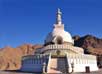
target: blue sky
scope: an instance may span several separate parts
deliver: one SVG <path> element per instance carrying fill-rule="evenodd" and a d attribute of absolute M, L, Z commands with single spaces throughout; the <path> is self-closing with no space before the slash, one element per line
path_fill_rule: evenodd
<path fill-rule="evenodd" d="M 43 43 L 44 40 L 46 36 L 53 28 L 53 24 L 55 23 L 56 15 L 57 8 L 60 8 L 63 14 L 63 22 L 65 25 L 65 29 L 69 32 L 70 32 L 72 36 L 77 35 L 83 36 L 87 34 L 90 34 L 100 38 L 102 38 L 102 33 L 101 35 L 102 29 L 102 0 L 0 0 L 0 47 L 9 46 L 15 47 L 25 43 L 39 44 Z"/>

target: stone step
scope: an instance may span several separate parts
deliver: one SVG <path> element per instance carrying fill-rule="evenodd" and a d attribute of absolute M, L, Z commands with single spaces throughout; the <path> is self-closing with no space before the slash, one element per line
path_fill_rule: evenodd
<path fill-rule="evenodd" d="M 49 73 L 67 73 L 67 63 L 66 58 L 51 58 L 50 68 L 48 72 Z"/>

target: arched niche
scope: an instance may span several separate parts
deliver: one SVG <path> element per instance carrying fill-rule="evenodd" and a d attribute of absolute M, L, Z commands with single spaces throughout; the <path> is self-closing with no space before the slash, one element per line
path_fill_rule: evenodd
<path fill-rule="evenodd" d="M 57 38 L 56 36 L 55 43 L 56 44 L 63 44 L 63 40 L 62 37 L 58 36 Z"/>

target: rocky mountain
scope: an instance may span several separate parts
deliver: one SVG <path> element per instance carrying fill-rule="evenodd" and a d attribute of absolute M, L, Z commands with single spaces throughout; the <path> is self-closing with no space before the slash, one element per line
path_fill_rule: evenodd
<path fill-rule="evenodd" d="M 20 68 L 21 64 L 21 57 L 27 55 L 34 54 L 35 49 L 40 48 L 43 46 L 41 45 L 35 45 L 29 44 L 25 44 L 23 45 L 22 45 L 16 48 L 13 48 L 9 46 L 5 47 L 1 49 L 0 50 L 0 70 L 16 70 Z"/>
<path fill-rule="evenodd" d="M 74 36 L 73 38 L 75 41 L 75 46 L 78 46 L 84 48 L 86 55 L 88 53 L 96 55 L 102 55 L 102 39 L 96 37 L 91 35 L 88 35 L 81 37 L 77 35 L 78 36 Z"/>

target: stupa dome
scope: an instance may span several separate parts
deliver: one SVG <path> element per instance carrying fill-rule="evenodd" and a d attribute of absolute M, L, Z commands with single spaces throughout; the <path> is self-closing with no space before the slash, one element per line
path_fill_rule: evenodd
<path fill-rule="evenodd" d="M 66 31 L 60 28 L 55 28 L 53 31 L 48 34 L 45 40 L 45 44 L 48 43 L 52 43 L 50 42 L 56 43 L 60 43 L 58 44 L 63 43 L 69 43 L 74 44 L 74 42 L 69 32 Z"/>

